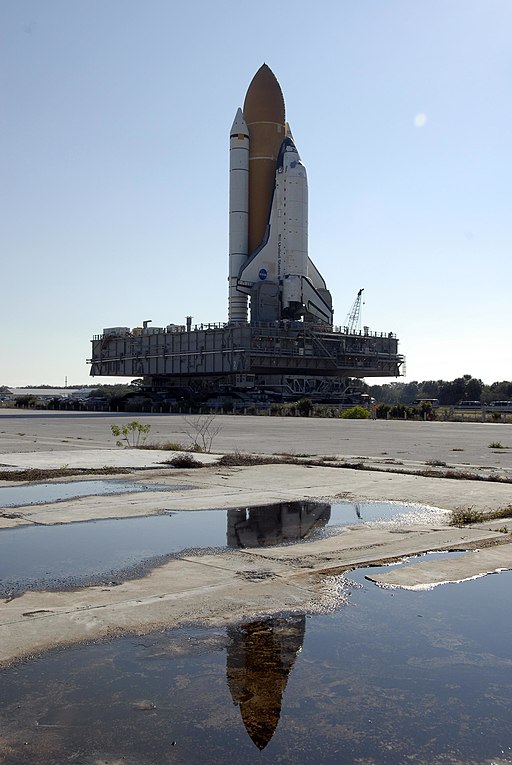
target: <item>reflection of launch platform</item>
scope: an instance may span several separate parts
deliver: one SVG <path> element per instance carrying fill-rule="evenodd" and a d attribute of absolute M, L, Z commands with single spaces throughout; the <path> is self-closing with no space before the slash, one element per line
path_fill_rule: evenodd
<path fill-rule="evenodd" d="M 238 548 L 271 546 L 289 543 L 308 538 L 318 528 L 323 528 L 329 521 L 331 508 L 330 504 L 314 501 L 298 501 L 275 503 L 271 505 L 253 506 L 245 508 L 233 508 L 227 510 L 227 542 L 229 547 Z"/>
<path fill-rule="evenodd" d="M 398 342 L 394 334 L 334 327 L 331 295 L 321 274 L 308 255 L 308 195 L 307 176 L 285 118 L 284 101 L 280 86 L 268 66 L 263 65 L 254 76 L 246 95 L 243 111 L 238 109 L 230 133 L 229 286 L 228 323 L 193 326 L 189 316 L 186 325 L 169 325 L 165 328 L 147 327 L 106 329 L 92 340 L 91 376 L 143 377 L 146 387 L 159 388 L 187 387 L 197 390 L 244 387 L 278 391 L 286 397 L 306 395 L 328 399 L 340 398 L 347 378 L 399 376 L 404 359 L 398 353 Z"/>

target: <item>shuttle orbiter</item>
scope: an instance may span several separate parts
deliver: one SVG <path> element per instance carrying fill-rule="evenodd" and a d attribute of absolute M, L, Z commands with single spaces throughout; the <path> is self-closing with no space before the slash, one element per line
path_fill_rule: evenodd
<path fill-rule="evenodd" d="M 308 256 L 308 192 L 306 171 L 295 146 L 291 132 L 285 120 L 284 100 L 278 81 L 265 63 L 255 75 L 248 88 L 243 109 L 238 109 L 230 133 L 229 313 L 229 323 L 234 324 L 247 323 L 249 295 L 251 323 L 276 321 L 290 319 L 320 322 L 332 326 L 332 300 L 323 278 Z"/>

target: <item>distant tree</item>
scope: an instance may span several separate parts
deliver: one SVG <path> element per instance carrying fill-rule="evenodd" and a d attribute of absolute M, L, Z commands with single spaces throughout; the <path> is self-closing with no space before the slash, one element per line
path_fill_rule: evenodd
<path fill-rule="evenodd" d="M 310 416 L 314 408 L 312 400 L 309 398 L 302 398 L 297 403 L 297 408 L 300 416 L 305 417 Z"/>
<path fill-rule="evenodd" d="M 343 409 L 340 415 L 341 419 L 368 419 L 370 415 L 368 411 L 365 407 L 359 406 L 355 406 L 344 410 Z"/>
<path fill-rule="evenodd" d="M 401 398 L 405 383 L 398 383 L 395 382 L 381 385 L 373 385 L 368 387 L 367 393 L 381 403 L 391 403 L 389 404 L 397 403 Z"/>
<path fill-rule="evenodd" d="M 377 419 L 386 419 L 391 409 L 391 405 L 386 403 L 379 403 L 376 408 L 376 415 Z"/>
<path fill-rule="evenodd" d="M 27 395 L 22 395 L 15 397 L 15 406 L 18 408 L 30 408 L 35 406 L 37 402 L 37 398 L 35 395 L 25 394 Z"/>
<path fill-rule="evenodd" d="M 408 409 L 402 404 L 396 404 L 390 408 L 390 417 L 394 419 L 403 419 L 408 412 Z"/>
<path fill-rule="evenodd" d="M 440 398 L 440 403 L 445 403 L 450 405 L 454 405 L 459 401 L 465 399 L 466 383 L 465 378 L 457 378 L 451 382 L 447 384 L 447 400 L 442 402 Z"/>
<path fill-rule="evenodd" d="M 469 377 L 463 376 L 466 381 L 465 388 L 465 400 L 480 401 L 482 394 L 483 388 L 484 386 L 482 380 L 468 376 Z"/>
<path fill-rule="evenodd" d="M 494 382 L 490 385 L 484 385 L 481 379 L 466 374 L 451 381 L 439 380 L 427 380 L 420 382 L 413 381 L 409 383 L 394 382 L 381 385 L 369 385 L 367 392 L 381 404 L 410 404 L 416 399 L 438 399 L 443 406 L 452 406 L 462 400 L 480 401 L 486 403 L 497 400 L 512 400 L 512 381 L 506 381 Z"/>
<path fill-rule="evenodd" d="M 445 383 L 441 380 L 439 381 L 429 380 L 421 382 L 419 388 L 420 389 L 419 393 L 418 398 L 440 398 L 440 389 Z"/>
<path fill-rule="evenodd" d="M 92 389 L 89 394 L 89 397 L 103 397 L 109 401 L 113 399 L 118 399 L 127 394 L 133 392 L 133 388 L 125 384 L 115 384 L 113 385 L 105 385 Z"/>
<path fill-rule="evenodd" d="M 401 401 L 402 403 L 409 404 L 419 397 L 419 387 L 418 382 L 414 381 L 405 385 L 402 392 Z"/>
<path fill-rule="evenodd" d="M 493 382 L 486 391 L 486 399 L 488 402 L 498 400 L 508 400 L 512 399 L 512 382 L 507 381 Z"/>
<path fill-rule="evenodd" d="M 383 386 L 381 385 L 374 384 L 369 386 L 367 391 L 370 396 L 374 398 L 378 401 L 382 401 L 383 397 L 383 393 L 382 390 Z"/>

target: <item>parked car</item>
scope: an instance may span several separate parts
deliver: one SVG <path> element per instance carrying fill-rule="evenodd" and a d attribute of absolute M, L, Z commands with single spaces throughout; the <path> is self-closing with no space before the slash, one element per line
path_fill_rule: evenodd
<path fill-rule="evenodd" d="M 501 401 L 496 401 L 489 403 L 488 407 L 491 411 L 500 412 L 512 412 L 512 401 L 508 400 L 503 400 Z"/>

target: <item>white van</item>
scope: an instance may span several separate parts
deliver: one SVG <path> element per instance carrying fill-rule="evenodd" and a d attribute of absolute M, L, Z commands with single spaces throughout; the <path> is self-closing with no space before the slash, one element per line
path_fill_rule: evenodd
<path fill-rule="evenodd" d="M 498 401 L 491 402 L 488 406 L 491 411 L 506 412 L 512 412 L 512 401 L 508 400 Z"/>
<path fill-rule="evenodd" d="M 439 400 L 436 398 L 419 398 L 412 401 L 412 406 L 416 406 L 429 405 L 434 409 L 439 407 Z"/>

